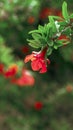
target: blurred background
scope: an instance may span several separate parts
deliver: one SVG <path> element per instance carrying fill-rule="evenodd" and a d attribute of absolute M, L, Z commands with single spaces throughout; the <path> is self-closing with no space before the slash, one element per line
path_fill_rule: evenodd
<path fill-rule="evenodd" d="M 73 43 L 73 38 L 69 45 L 64 46 L 59 49 L 55 51 L 53 51 L 52 55 L 49 57 L 51 61 L 51 63 L 48 67 L 48 72 L 44 74 L 40 74 L 37 72 L 33 72 L 31 68 L 30 63 L 26 64 L 24 64 L 24 59 L 26 55 L 31 54 L 32 50 L 37 51 L 29 46 L 27 40 L 31 36 L 27 33 L 32 30 L 37 29 L 38 25 L 43 25 L 48 22 L 48 17 L 49 15 L 53 15 L 62 16 L 61 11 L 63 0 L 8 0 L 0 0 L 0 130 L 73 130 Z M 73 13 L 73 1 L 71 0 L 66 0 L 67 4 L 68 2 L 68 7 L 69 13 Z"/>

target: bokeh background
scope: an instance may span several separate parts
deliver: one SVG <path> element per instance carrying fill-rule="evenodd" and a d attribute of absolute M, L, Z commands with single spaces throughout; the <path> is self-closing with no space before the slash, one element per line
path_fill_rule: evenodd
<path fill-rule="evenodd" d="M 28 32 L 32 30 L 37 29 L 38 25 L 43 25 L 48 22 L 48 16 L 51 15 L 56 15 L 61 16 L 61 11 L 63 0 L 9 0 L 0 0 L 0 130 L 73 130 L 73 38 L 69 45 L 64 46 L 59 49 L 55 51 L 53 51 L 52 55 L 49 57 L 51 61 L 51 63 L 48 67 L 48 72 L 44 74 L 40 74 L 37 72 L 33 72 L 31 68 L 30 63 L 26 64 L 24 63 L 24 59 L 26 55 L 31 54 L 32 50 L 36 51 L 38 49 L 31 48 L 28 44 L 27 39 L 31 37 L 28 33 Z M 66 1 L 68 5 L 68 9 L 69 13 L 73 13 L 73 1 L 71 0 L 66 0 Z"/>

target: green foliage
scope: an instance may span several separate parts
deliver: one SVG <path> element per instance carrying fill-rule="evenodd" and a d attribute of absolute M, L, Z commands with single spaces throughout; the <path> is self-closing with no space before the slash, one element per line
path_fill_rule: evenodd
<path fill-rule="evenodd" d="M 73 26 L 70 22 L 70 18 L 72 18 L 72 15 L 69 16 L 68 14 L 67 7 L 67 3 L 65 2 L 63 2 L 62 8 L 62 12 L 64 19 L 60 17 L 56 16 L 49 16 L 49 23 L 48 23 L 43 26 L 39 25 L 37 30 L 30 31 L 29 34 L 33 34 L 32 35 L 33 40 L 28 40 L 29 42 L 28 44 L 33 47 L 36 48 L 41 48 L 47 46 L 48 46 L 49 50 L 48 48 L 47 55 L 51 55 L 53 49 L 57 49 L 62 46 L 63 46 L 64 41 L 66 45 L 67 44 L 71 41 L 64 39 L 58 40 L 58 36 L 59 37 L 62 35 L 70 36 L 71 37 L 70 35 L 72 31 L 71 26 Z M 58 21 L 58 20 L 62 20 L 63 21 Z"/>
<path fill-rule="evenodd" d="M 62 8 L 62 12 L 64 19 L 65 17 L 66 23 L 68 21 L 69 23 L 69 17 L 67 9 L 67 3 L 65 2 L 63 2 Z"/>
<path fill-rule="evenodd" d="M 47 52 L 47 56 L 50 58 L 51 62 L 50 66 L 48 66 L 48 71 L 47 73 L 42 75 L 37 73 L 35 73 L 35 79 L 36 81 L 34 87 L 18 87 L 17 85 L 11 84 L 10 80 L 4 77 L 0 73 L 0 130 L 73 130 L 73 37 L 73 20 L 72 22 L 73 17 L 73 13 L 69 15 L 70 12 L 72 12 L 73 7 L 73 1 L 71 0 L 65 0 L 68 2 L 66 3 L 65 1 L 62 6 L 62 11 L 63 19 L 59 16 L 53 16 L 54 14 L 52 16 L 48 16 L 48 18 L 43 20 L 39 18 L 40 13 L 43 9 L 47 7 L 53 9 L 59 10 L 63 1 L 64 0 L 58 0 L 47 2 L 47 0 L 34 0 L 0 0 L 0 55 L 0 63 L 3 63 L 8 69 L 8 66 L 15 63 L 17 64 L 19 69 L 18 76 L 20 76 L 20 73 L 24 65 L 23 58 L 24 58 L 26 54 L 25 53 L 21 54 L 22 47 L 26 47 L 28 41 L 28 44 L 34 48 L 39 49 L 43 48 L 48 47 Z M 34 105 L 37 101 L 41 101 L 43 104 L 43 108 L 40 110 L 35 110 Z M 29 24 L 28 21 L 29 16 L 33 16 L 35 18 L 35 22 L 33 24 Z M 62 35 L 66 35 L 69 39 L 70 37 L 70 41 L 66 41 L 66 39 L 60 39 L 58 38 Z M 69 8 L 69 12 L 68 14 L 67 8 L 67 3 Z M 25 68 L 30 69 L 29 66 L 25 65 Z M 67 46 L 64 46 L 63 42 L 65 42 Z M 70 86 L 71 90 L 66 88 Z M 28 31 L 30 35 L 32 36 L 28 36 Z M 48 19 L 49 17 L 49 21 L 48 23 Z M 30 53 L 31 49 L 30 51 L 27 53 Z M 27 41 L 25 40 L 28 39 Z"/>

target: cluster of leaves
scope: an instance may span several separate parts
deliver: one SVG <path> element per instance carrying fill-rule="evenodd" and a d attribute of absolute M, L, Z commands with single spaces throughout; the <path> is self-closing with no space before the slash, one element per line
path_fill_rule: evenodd
<path fill-rule="evenodd" d="M 73 14 L 69 15 L 67 9 L 67 3 L 65 2 L 63 2 L 62 9 L 62 13 L 63 17 L 55 16 L 49 16 L 49 23 L 48 23 L 43 26 L 39 25 L 37 30 L 30 31 L 29 34 L 32 34 L 32 38 L 34 38 L 30 40 L 28 39 L 27 39 L 29 43 L 28 44 L 33 47 L 36 48 L 43 48 L 47 46 L 48 46 L 47 55 L 50 55 L 52 53 L 53 49 L 57 49 L 65 44 L 67 44 L 71 41 L 71 37 L 73 32 L 72 27 L 73 27 L 73 23 L 71 21 L 73 17 Z"/>

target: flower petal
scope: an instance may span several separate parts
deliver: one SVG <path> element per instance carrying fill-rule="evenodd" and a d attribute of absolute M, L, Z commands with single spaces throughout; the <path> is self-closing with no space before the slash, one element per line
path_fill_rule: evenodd
<path fill-rule="evenodd" d="M 40 73 L 44 73 L 47 72 L 47 69 L 45 61 L 43 64 L 42 62 L 42 67 L 40 71 Z"/>
<path fill-rule="evenodd" d="M 42 66 L 41 61 L 40 63 L 40 59 L 37 59 L 31 62 L 31 66 L 34 71 L 38 71 Z"/>
<path fill-rule="evenodd" d="M 33 59 L 34 55 L 32 54 L 28 55 L 27 55 L 24 60 L 25 64 L 26 63 L 32 59 Z"/>
<path fill-rule="evenodd" d="M 16 84 L 19 86 L 30 86 L 34 85 L 35 81 L 34 77 L 32 76 L 25 76 L 27 75 L 23 76 L 18 79 L 17 78 Z"/>

